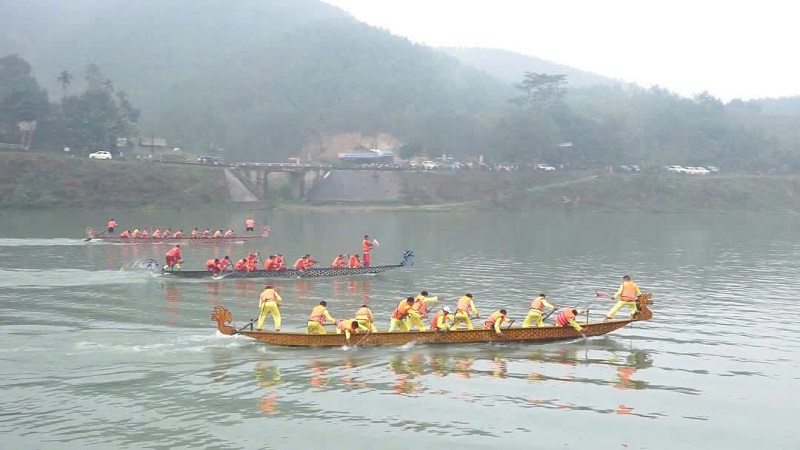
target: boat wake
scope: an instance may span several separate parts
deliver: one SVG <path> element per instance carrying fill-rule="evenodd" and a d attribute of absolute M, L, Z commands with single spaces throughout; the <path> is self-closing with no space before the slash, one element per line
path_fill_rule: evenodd
<path fill-rule="evenodd" d="M 52 239 L 36 238 L 4 238 L 0 240 L 0 247 L 14 247 L 37 246 L 79 246 L 84 245 L 83 239 L 76 239 L 56 238 Z"/>

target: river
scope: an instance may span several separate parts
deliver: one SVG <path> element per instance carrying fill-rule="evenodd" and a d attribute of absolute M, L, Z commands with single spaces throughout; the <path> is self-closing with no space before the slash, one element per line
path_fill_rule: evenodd
<path fill-rule="evenodd" d="M 15 449 L 160 449 L 433 448 L 532 448 L 659 449 L 800 448 L 799 407 L 793 395 L 800 389 L 800 326 L 797 296 L 800 267 L 800 217 L 756 214 L 675 214 L 521 213 L 497 214 L 268 212 L 262 210 L 134 211 L 2 212 L 0 219 L 0 299 L 0 388 L 2 448 Z M 614 291 L 626 273 L 654 298 L 654 318 L 599 338 L 541 345 L 416 346 L 343 349 L 288 349 L 218 334 L 209 316 L 213 305 L 225 305 L 240 323 L 254 316 L 262 280 L 169 281 L 130 266 L 151 257 L 161 261 L 168 245 L 137 246 L 84 242 L 82 234 L 87 224 L 99 229 L 112 216 L 121 226 L 238 227 L 250 216 L 272 228 L 271 237 L 251 243 L 208 247 L 186 244 L 184 269 L 199 269 L 207 257 L 228 255 L 237 260 L 250 251 L 284 254 L 289 262 L 308 252 L 325 266 L 338 253 L 357 253 L 364 233 L 379 239 L 372 264 L 398 263 L 404 249 L 415 250 L 416 265 L 378 275 L 338 279 L 286 280 L 275 283 L 283 298 L 283 331 L 301 330 L 312 307 L 324 298 L 334 318 L 349 316 L 363 303 L 369 303 L 383 329 L 399 298 L 427 290 L 452 306 L 462 293 L 473 292 L 478 309 L 484 316 L 504 306 L 520 324 L 531 298 L 543 291 L 555 305 L 589 308 L 592 318 L 601 319 L 613 303 L 594 293 Z"/>

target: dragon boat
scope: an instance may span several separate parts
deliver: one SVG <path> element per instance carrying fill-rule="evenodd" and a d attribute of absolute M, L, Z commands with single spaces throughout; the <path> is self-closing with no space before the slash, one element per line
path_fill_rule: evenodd
<path fill-rule="evenodd" d="M 623 319 L 594 322 L 588 321 L 588 312 L 580 332 L 570 327 L 558 327 L 550 325 L 526 328 L 512 325 L 503 329 L 499 335 L 492 330 L 486 329 L 460 330 L 443 332 L 429 331 L 389 332 L 384 330 L 373 332 L 352 334 L 349 342 L 344 334 L 309 334 L 298 332 L 253 331 L 253 320 L 238 329 L 233 322 L 232 312 L 222 306 L 215 306 L 211 315 L 211 320 L 216 321 L 219 332 L 225 335 L 241 335 L 274 345 L 301 347 L 323 347 L 404 345 L 409 343 L 424 344 L 508 343 L 542 343 L 571 340 L 587 337 L 604 335 L 624 327 L 634 322 L 652 319 L 652 311 L 647 307 L 653 303 L 649 293 L 637 297 L 637 313 L 628 319 Z"/>
<path fill-rule="evenodd" d="M 138 238 L 114 236 L 109 235 L 104 232 L 96 233 L 91 227 L 87 227 L 85 231 L 87 236 L 86 241 L 92 241 L 129 244 L 209 244 L 232 243 L 240 243 L 258 239 L 269 237 L 269 227 L 265 227 L 260 234 L 235 235 L 226 237 L 224 236 L 215 238 L 211 237 L 192 237 L 188 235 L 176 238 L 172 237 L 163 237 L 159 238 L 149 237 L 144 238 L 136 237 Z"/>
<path fill-rule="evenodd" d="M 217 280 L 226 279 L 259 278 L 289 279 L 294 278 L 315 278 L 349 276 L 355 275 L 376 274 L 403 267 L 411 267 L 415 261 L 413 251 L 407 250 L 403 254 L 403 260 L 398 264 L 370 266 L 368 267 L 335 269 L 331 268 L 314 268 L 303 270 L 288 269 L 284 270 L 229 271 L 215 276 L 206 270 L 193 271 L 161 269 L 161 273 L 168 277 L 202 279 L 213 279 Z"/>

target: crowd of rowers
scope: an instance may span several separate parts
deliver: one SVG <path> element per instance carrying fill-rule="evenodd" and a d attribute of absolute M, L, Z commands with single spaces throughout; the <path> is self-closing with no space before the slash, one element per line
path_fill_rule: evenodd
<path fill-rule="evenodd" d="M 238 260 L 234 263 L 229 256 L 208 259 L 205 264 L 206 269 L 212 276 L 217 276 L 226 272 L 235 271 L 248 272 L 260 270 L 271 271 L 288 270 L 283 254 L 270 255 L 261 265 L 259 255 L 250 253 L 247 257 Z M 176 245 L 166 253 L 166 270 L 180 270 L 180 264 L 183 263 L 180 245 Z M 349 262 L 345 265 L 343 255 L 338 255 L 333 261 L 330 267 L 336 269 L 365 267 L 362 263 L 358 254 L 349 257 Z M 313 269 L 319 261 L 312 258 L 309 253 L 298 258 L 290 268 L 301 271 Z"/>
<path fill-rule="evenodd" d="M 157 226 L 151 233 L 148 227 L 141 228 L 136 227 L 123 230 L 120 234 L 121 238 L 141 239 L 154 238 L 158 239 L 185 238 L 183 229 L 173 231 L 169 228 L 162 229 Z M 193 238 L 215 238 L 232 237 L 236 235 L 233 229 L 229 228 L 224 231 L 221 228 L 214 231 L 208 228 L 201 231 L 196 227 L 187 235 Z M 106 233 L 113 234 L 118 225 L 114 218 L 108 222 Z M 245 228 L 247 232 L 254 232 L 255 222 L 252 218 L 248 218 L 245 223 Z M 269 227 L 265 227 L 266 232 Z"/>
<path fill-rule="evenodd" d="M 442 306 L 435 311 L 427 327 L 423 319 L 427 316 L 428 303 L 439 302 L 438 296 L 430 296 L 426 290 L 417 295 L 401 300 L 391 315 L 389 330 L 411 331 L 415 326 L 419 331 L 436 331 L 441 332 L 458 330 L 462 324 L 469 330 L 474 330 L 471 317 L 482 318 L 475 307 L 473 295 L 469 292 L 458 300 L 454 314 L 449 306 Z M 349 341 L 351 333 L 367 332 L 377 332 L 373 313 L 365 303 L 355 312 L 353 317 L 336 321 L 328 310 L 326 301 L 321 301 L 311 312 L 308 318 L 307 334 L 326 334 L 325 324 L 336 324 L 336 333 L 344 333 Z M 259 297 L 259 307 L 260 313 L 257 323 L 257 330 L 262 332 L 264 322 L 269 314 L 273 317 L 275 332 L 280 332 L 281 316 L 279 309 L 283 300 L 272 285 L 266 285 Z M 626 275 L 619 289 L 612 297 L 619 300 L 606 316 L 606 320 L 611 320 L 620 309 L 626 306 L 631 309 L 631 318 L 637 313 L 636 299 L 641 293 L 635 283 Z M 549 303 L 545 294 L 540 294 L 530 302 L 528 311 L 521 327 L 526 328 L 533 326 L 542 327 L 546 318 L 557 309 Z M 584 312 L 573 307 L 562 308 L 556 315 L 553 326 L 558 327 L 569 326 L 579 332 L 583 329 L 577 321 L 578 315 Z M 485 318 L 483 325 L 485 329 L 492 330 L 498 334 L 502 333 L 501 324 L 512 321 L 507 315 L 507 309 L 499 309 Z M 551 313 L 544 317 L 545 309 L 549 309 Z"/>

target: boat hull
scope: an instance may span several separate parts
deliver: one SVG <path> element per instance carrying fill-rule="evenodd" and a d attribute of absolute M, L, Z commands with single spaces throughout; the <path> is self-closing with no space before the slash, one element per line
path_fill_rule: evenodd
<path fill-rule="evenodd" d="M 632 319 L 581 323 L 582 331 L 577 331 L 570 327 L 558 327 L 550 325 L 530 328 L 514 327 L 504 328 L 500 334 L 488 329 L 461 330 L 444 332 L 426 331 L 394 332 L 383 331 L 352 334 L 349 340 L 342 334 L 311 334 L 292 332 L 253 331 L 252 322 L 239 329 L 230 324 L 233 318 L 229 310 L 221 306 L 215 306 L 210 319 L 217 321 L 218 329 L 224 335 L 243 335 L 269 344 L 294 347 L 332 347 L 355 346 L 375 346 L 417 344 L 433 344 L 504 343 L 542 343 L 573 340 L 580 338 L 604 335 L 624 327 L 633 322 L 652 319 L 652 313 L 646 305 L 653 303 L 647 293 L 638 305 L 639 311 Z"/>
<path fill-rule="evenodd" d="M 301 271 L 292 269 L 280 270 L 259 270 L 247 272 L 245 271 L 230 271 L 214 277 L 209 271 L 173 271 L 165 270 L 162 272 L 165 276 L 173 278 L 183 278 L 196 279 L 200 278 L 215 279 L 268 278 L 284 279 L 299 278 L 317 278 L 372 274 L 382 273 L 396 268 L 405 267 L 401 264 L 395 264 L 353 269 L 342 269 L 320 268 L 310 269 Z"/>
<path fill-rule="evenodd" d="M 95 234 L 91 228 L 87 228 L 86 231 L 87 236 L 86 241 L 91 241 L 112 243 L 129 244 L 205 244 L 214 245 L 224 243 L 241 243 L 253 240 L 265 238 L 269 236 L 269 230 L 265 229 L 261 234 L 243 235 L 238 235 L 226 237 L 198 237 L 194 238 L 190 235 L 177 238 L 156 238 L 152 237 L 142 238 L 135 238 L 114 236 L 110 236 L 104 233 Z"/>

